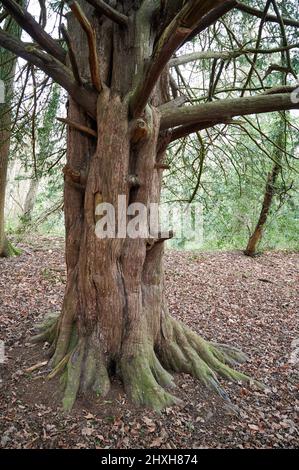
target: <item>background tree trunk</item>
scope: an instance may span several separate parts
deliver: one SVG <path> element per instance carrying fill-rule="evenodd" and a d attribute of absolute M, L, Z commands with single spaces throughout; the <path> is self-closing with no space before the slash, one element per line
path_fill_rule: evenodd
<path fill-rule="evenodd" d="M 8 165 L 11 133 L 11 127 L 12 113 L 11 109 L 13 93 L 13 82 L 16 68 L 17 58 L 15 55 L 2 48 L 0 49 L 0 79 L 5 83 L 5 102 L 0 105 L 0 257 L 5 257 L 17 254 L 17 250 L 13 247 L 6 237 L 5 232 L 5 222 L 4 218 L 6 186 Z M 19 39 L 21 35 L 21 29 L 12 18 L 8 17 L 5 22 L 4 29 L 6 31 Z M 22 5 L 24 0 L 19 0 L 18 3 Z"/>
<path fill-rule="evenodd" d="M 27 193 L 24 205 L 24 216 L 26 220 L 26 221 L 31 222 L 32 216 L 32 212 L 34 208 L 35 203 L 39 185 L 39 179 L 34 177 L 30 180 L 30 184 L 29 189 Z"/>
<path fill-rule="evenodd" d="M 32 221 L 32 214 L 35 204 L 38 190 L 39 186 L 40 180 L 33 175 L 31 176 L 29 188 L 27 193 L 26 196 L 24 204 L 23 213 L 19 218 L 20 220 L 20 224 L 18 230 L 21 231 L 25 230 L 27 225 L 30 225 Z"/>
<path fill-rule="evenodd" d="M 6 239 L 4 228 L 4 221 L 5 199 L 6 184 L 8 163 L 9 151 L 10 127 L 10 121 L 9 117 L 5 113 L 4 109 L 6 108 L 6 112 L 7 114 L 7 107 L 3 105 L 0 105 L 3 110 L 1 110 L 0 125 L 1 126 L 0 131 L 0 256 L 9 256 L 9 248 L 8 243 Z"/>
<path fill-rule="evenodd" d="M 275 185 L 280 172 L 281 172 L 281 165 L 284 153 L 286 143 L 285 140 L 285 118 L 282 114 L 281 119 L 279 124 L 278 135 L 276 139 L 276 144 L 278 146 L 274 148 L 274 158 L 275 162 L 270 173 L 268 175 L 267 181 L 264 194 L 264 197 L 260 214 L 257 224 L 252 234 L 249 239 L 246 249 L 244 252 L 246 256 L 255 256 L 259 244 L 262 238 L 264 230 L 275 194 Z"/>

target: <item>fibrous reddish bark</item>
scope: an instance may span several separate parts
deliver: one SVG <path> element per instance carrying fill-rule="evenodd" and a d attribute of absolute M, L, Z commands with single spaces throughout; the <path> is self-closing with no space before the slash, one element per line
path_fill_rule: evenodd
<path fill-rule="evenodd" d="M 210 343 L 202 339 L 188 328 L 170 316 L 164 293 L 163 262 L 163 243 L 154 243 L 146 238 L 121 238 L 101 239 L 96 236 L 97 213 L 96 208 L 99 202 L 111 203 L 117 209 L 119 195 L 126 196 L 128 203 L 158 203 L 160 198 L 164 146 L 159 141 L 160 119 L 159 106 L 169 100 L 168 91 L 168 72 L 163 73 L 143 114 L 137 119 L 130 119 L 130 95 L 135 83 L 135 73 L 151 54 L 155 38 L 154 30 L 147 18 L 148 12 L 139 10 L 139 16 L 134 18 L 138 2 L 131 1 L 124 12 L 130 19 L 127 27 L 112 24 L 110 20 L 91 16 L 89 7 L 85 4 L 84 10 L 96 33 L 97 46 L 100 56 L 102 88 L 97 101 L 96 129 L 97 140 L 71 125 L 68 129 L 67 166 L 65 181 L 66 257 L 68 277 L 62 312 L 58 320 L 51 319 L 34 340 L 48 340 L 51 344 L 51 378 L 62 371 L 65 389 L 64 408 L 71 409 L 78 392 L 94 391 L 105 396 L 110 386 L 110 376 L 115 373 L 121 377 L 126 391 L 134 402 L 160 409 L 178 401 L 170 391 L 174 384 L 170 371 L 190 373 L 225 397 L 217 379 L 218 374 L 231 379 L 249 381 L 247 376 L 233 370 L 230 366 L 243 361 L 246 357 L 234 348 Z M 84 79 L 89 78 L 87 44 L 83 33 L 72 15 L 69 19 L 69 34 L 72 39 L 80 74 Z M 93 122 L 71 97 L 68 120 L 92 129 Z M 133 184 L 130 175 L 137 175 L 138 184 Z"/>

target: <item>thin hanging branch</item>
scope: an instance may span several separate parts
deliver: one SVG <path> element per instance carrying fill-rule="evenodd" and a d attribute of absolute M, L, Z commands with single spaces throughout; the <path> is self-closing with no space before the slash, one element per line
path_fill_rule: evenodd
<path fill-rule="evenodd" d="M 263 29 L 265 21 L 267 14 L 272 2 L 272 0 L 267 0 L 261 20 L 258 31 L 256 43 L 256 49 L 258 50 L 259 47 L 262 39 Z M 252 63 L 245 82 L 243 89 L 240 96 L 244 96 L 247 86 L 250 84 L 252 76 L 256 68 L 256 64 L 258 57 L 258 53 L 255 53 L 253 59 L 252 58 Z"/>
<path fill-rule="evenodd" d="M 36 144 L 36 125 L 37 103 L 37 86 L 35 74 L 34 65 L 29 68 L 31 69 L 31 73 L 33 89 L 33 107 L 31 115 L 32 122 L 31 123 L 31 132 L 32 154 L 33 158 L 34 178 L 37 179 L 38 177 L 37 165 Z"/>
<path fill-rule="evenodd" d="M 88 3 L 92 5 L 95 9 L 96 13 L 103 14 L 116 23 L 122 26 L 127 26 L 128 24 L 128 17 L 125 15 L 119 12 L 106 3 L 105 1 L 101 0 L 87 0 Z"/>
<path fill-rule="evenodd" d="M 70 4 L 70 8 L 83 29 L 87 36 L 89 51 L 89 63 L 92 83 L 95 88 L 100 93 L 102 89 L 102 84 L 100 76 L 99 67 L 99 63 L 96 45 L 96 37 L 95 32 L 90 23 L 78 3 L 75 1 Z"/>
<path fill-rule="evenodd" d="M 66 29 L 64 24 L 61 24 L 60 29 L 62 36 L 66 43 L 68 50 L 69 57 L 74 77 L 78 85 L 82 86 L 83 82 L 80 76 L 79 70 L 76 58 L 75 51 L 74 51 L 70 37 Z"/>
<path fill-rule="evenodd" d="M 57 59 L 59 61 L 65 64 L 66 54 L 64 50 L 49 34 L 45 32 L 42 26 L 25 10 L 14 0 L 0 0 L 4 7 L 20 26 L 25 31 L 38 43 L 40 47 Z"/>
<path fill-rule="evenodd" d="M 47 21 L 47 15 L 46 0 L 38 0 L 40 7 L 41 11 L 40 12 L 40 16 L 39 21 L 43 29 L 44 28 L 45 28 Z"/>

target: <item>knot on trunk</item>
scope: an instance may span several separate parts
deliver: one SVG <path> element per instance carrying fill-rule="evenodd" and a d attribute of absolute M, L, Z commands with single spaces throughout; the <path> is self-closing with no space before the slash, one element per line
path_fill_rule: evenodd
<path fill-rule="evenodd" d="M 65 181 L 70 184 L 76 188 L 81 190 L 85 190 L 86 182 L 86 176 L 85 172 L 77 170 L 71 168 L 69 164 L 66 164 L 62 171 L 63 171 Z"/>
<path fill-rule="evenodd" d="M 149 133 L 149 128 L 145 120 L 141 118 L 137 118 L 139 119 L 135 119 L 131 122 L 130 129 L 130 135 L 131 141 L 134 145 L 144 140 L 148 137 Z"/>

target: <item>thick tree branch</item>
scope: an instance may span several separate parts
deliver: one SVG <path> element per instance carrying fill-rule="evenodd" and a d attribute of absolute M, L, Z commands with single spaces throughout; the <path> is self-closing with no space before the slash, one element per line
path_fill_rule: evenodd
<path fill-rule="evenodd" d="M 160 170 L 168 170 L 170 169 L 170 165 L 163 163 L 156 163 L 154 167 L 155 169 Z"/>
<path fill-rule="evenodd" d="M 175 67 L 179 65 L 183 65 L 190 62 L 199 60 L 214 59 L 219 59 L 228 60 L 240 57 L 240 56 L 248 54 L 255 54 L 255 53 L 268 55 L 289 50 L 296 48 L 299 48 L 299 43 L 294 44 L 283 47 L 280 47 L 268 49 L 259 49 L 249 48 L 232 51 L 206 51 L 194 52 L 189 54 L 185 54 L 178 57 L 172 59 L 169 63 L 170 67 Z"/>
<path fill-rule="evenodd" d="M 202 104 L 195 106 L 190 106 L 173 110 L 170 109 L 162 114 L 161 123 L 161 131 L 173 127 L 211 121 L 221 121 L 229 119 L 236 116 L 264 113 L 299 108 L 299 104 L 293 101 L 290 93 L 283 93 L 285 94 L 264 95 L 224 100 Z"/>
<path fill-rule="evenodd" d="M 127 26 L 128 22 L 128 17 L 125 15 L 119 12 L 106 3 L 105 1 L 101 0 L 87 0 L 88 3 L 92 5 L 95 9 L 95 11 L 101 14 L 103 14 L 109 18 L 113 21 L 122 26 Z"/>
<path fill-rule="evenodd" d="M 68 48 L 68 52 L 70 61 L 75 79 L 80 86 L 83 84 L 82 79 L 81 79 L 79 70 L 76 58 L 75 52 L 72 45 L 70 37 L 63 23 L 60 27 L 60 29 L 62 36 L 65 41 Z"/>
<path fill-rule="evenodd" d="M 264 27 L 265 19 L 267 15 L 272 2 L 272 0 L 267 0 L 264 9 L 262 18 L 259 25 L 256 42 L 256 49 L 258 49 L 262 40 L 263 31 Z M 256 62 L 257 64 L 258 55 L 256 52 L 251 62 L 251 66 L 246 78 L 241 95 L 241 96 L 245 96 L 245 91 L 248 85 L 250 84 L 253 73 L 257 71 Z"/>
<path fill-rule="evenodd" d="M 84 192 L 86 187 L 86 175 L 84 172 L 80 171 L 74 169 L 67 163 L 63 169 L 64 177 L 66 182 L 77 189 Z"/>
<path fill-rule="evenodd" d="M 236 8 L 239 10 L 244 12 L 262 19 L 264 14 L 263 10 L 261 10 L 251 7 L 240 2 L 237 2 Z M 288 26 L 299 27 L 299 21 L 294 19 L 283 17 L 283 23 Z M 265 18 L 265 22 L 270 22 L 279 23 L 280 21 L 278 17 L 274 15 L 270 14 L 267 14 Z"/>
<path fill-rule="evenodd" d="M 215 8 L 204 16 L 200 21 L 197 26 L 193 31 L 191 35 L 187 38 L 185 42 L 191 40 L 198 35 L 203 31 L 212 25 L 235 7 L 237 3 L 237 0 L 227 0 L 222 2 Z"/>
<path fill-rule="evenodd" d="M 75 81 L 69 68 L 63 65 L 52 56 L 41 51 L 33 46 L 27 46 L 7 33 L 0 29 L 0 46 L 1 46 L 41 69 L 56 82 L 62 86 L 72 97 L 91 117 L 95 118 L 96 114 L 96 108 L 97 94 L 93 91 L 79 86 Z"/>
<path fill-rule="evenodd" d="M 133 117 L 137 117 L 141 115 L 160 76 L 163 70 L 175 51 L 179 48 L 192 33 L 197 28 L 198 24 L 202 19 L 206 15 L 218 5 L 227 4 L 231 0 L 194 0 L 187 2 L 176 16 L 165 29 L 157 43 L 151 60 L 144 73 L 140 78 L 139 83 L 131 99 L 131 112 Z"/>
<path fill-rule="evenodd" d="M 0 0 L 4 7 L 15 20 L 21 27 L 25 31 L 38 43 L 40 47 L 50 54 L 58 60 L 63 63 L 65 63 L 66 53 L 62 47 L 48 34 L 44 30 L 35 19 L 14 0 Z"/>
<path fill-rule="evenodd" d="M 225 52 L 219 51 L 200 51 L 182 55 L 171 59 L 169 63 L 170 67 L 175 67 L 199 60 L 220 59 L 228 60 L 232 58 L 237 58 L 243 53 L 239 51 L 229 51 Z"/>
<path fill-rule="evenodd" d="M 267 90 L 262 94 L 264 95 L 271 95 L 276 94 L 291 93 L 298 88 L 298 85 L 280 85 L 282 86 L 273 87 Z"/>
<path fill-rule="evenodd" d="M 189 99 L 188 97 L 184 95 L 181 95 L 176 98 L 170 101 L 165 103 L 159 107 L 159 111 L 163 113 L 163 112 L 168 111 L 166 110 L 170 108 L 172 109 L 183 106 L 185 103 L 189 101 Z"/>
<path fill-rule="evenodd" d="M 102 89 L 102 84 L 100 76 L 98 55 L 96 45 L 96 37 L 95 32 L 87 18 L 79 5 L 75 0 L 70 5 L 71 10 L 79 22 L 82 28 L 87 36 L 89 51 L 89 62 L 92 84 L 99 93 Z"/>
<path fill-rule="evenodd" d="M 173 238 L 174 238 L 175 234 L 173 230 L 169 230 L 168 232 L 158 232 L 157 234 L 157 238 L 149 238 L 147 241 L 147 248 L 146 246 L 147 251 L 149 251 L 153 249 L 156 245 L 164 242 Z"/>
<path fill-rule="evenodd" d="M 276 15 L 279 21 L 280 29 L 281 30 L 282 44 L 285 47 L 289 46 L 288 45 L 288 40 L 287 36 L 284 22 L 278 6 L 276 0 L 272 0 L 272 4 Z M 282 54 L 281 55 L 282 62 L 283 64 L 285 58 L 286 60 L 286 64 L 295 79 L 297 79 L 297 77 L 296 73 L 293 68 L 290 53 L 288 49 Z"/>

